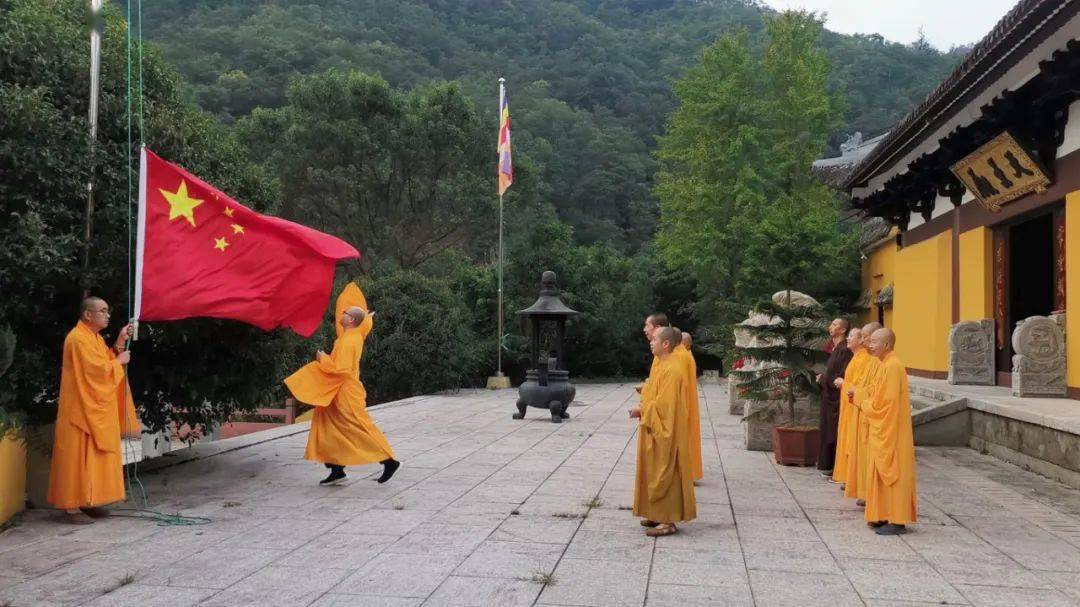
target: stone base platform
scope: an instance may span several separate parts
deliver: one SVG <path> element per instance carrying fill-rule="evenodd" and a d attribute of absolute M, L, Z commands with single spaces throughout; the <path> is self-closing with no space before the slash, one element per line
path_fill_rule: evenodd
<path fill-rule="evenodd" d="M 955 386 L 940 380 L 931 380 L 911 377 L 910 382 L 914 408 L 913 417 L 917 445 L 966 445 L 1075 488 L 1080 488 L 1080 401 L 1058 398 L 1014 397 L 1008 388 L 992 386 Z"/>

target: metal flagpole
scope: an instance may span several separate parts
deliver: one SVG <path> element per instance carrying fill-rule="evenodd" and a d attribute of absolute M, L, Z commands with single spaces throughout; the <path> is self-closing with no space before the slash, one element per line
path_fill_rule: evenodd
<path fill-rule="evenodd" d="M 488 389 L 510 388 L 509 379 L 502 373 L 502 356 L 504 328 L 503 272 L 504 258 L 503 220 L 504 214 L 504 194 L 500 186 L 499 199 L 498 252 L 497 271 L 498 278 L 497 295 L 498 320 L 497 325 L 498 330 L 497 341 L 497 370 L 495 375 L 488 378 Z M 500 136 L 499 143 L 501 152 L 502 116 L 505 97 L 505 78 L 499 78 L 499 105 L 498 112 L 500 127 Z M 500 155 L 497 173 L 501 181 L 501 153 Z"/>
<path fill-rule="evenodd" d="M 503 324 L 504 320 L 503 301 L 503 264 L 504 260 L 503 243 L 503 201 L 504 195 L 500 187 L 499 204 L 499 228 L 498 251 L 498 332 L 497 355 L 497 377 L 503 377 L 501 364 L 502 342 L 504 330 Z M 500 127 L 502 119 L 502 108 L 505 97 L 505 78 L 499 78 L 499 107 Z"/>
<path fill-rule="evenodd" d="M 90 147 L 91 171 L 87 186 L 87 200 L 84 231 L 84 246 L 82 264 L 82 275 L 84 291 L 84 297 L 89 295 L 88 285 L 86 281 L 86 275 L 89 269 L 89 260 L 91 244 L 92 224 L 92 218 L 94 211 L 94 149 L 98 130 L 99 84 L 103 10 L 103 0 L 90 0 L 90 90 L 88 115 L 90 130 Z"/>
<path fill-rule="evenodd" d="M 498 334 L 497 378 L 503 376 L 501 364 L 502 343 L 502 339 L 504 332 L 503 324 L 504 320 L 503 303 L 503 194 L 499 195 L 499 230 L 498 253 Z"/>

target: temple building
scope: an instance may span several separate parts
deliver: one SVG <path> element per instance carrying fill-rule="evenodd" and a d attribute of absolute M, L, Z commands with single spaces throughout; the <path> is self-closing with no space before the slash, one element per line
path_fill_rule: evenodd
<path fill-rule="evenodd" d="M 950 392 L 974 402 L 972 394 L 986 396 L 975 415 L 972 446 L 1002 448 L 1001 454 L 1021 464 L 1033 457 L 1059 467 L 1051 475 L 1080 486 L 1080 403 L 1070 399 L 1080 399 L 1080 309 L 1069 315 L 1067 303 L 1080 301 L 1080 0 L 1022 0 L 970 52 L 948 78 L 883 136 L 863 142 L 858 136 L 844 146 L 842 156 L 815 162 L 816 175 L 848 196 L 851 212 L 862 218 L 863 292 L 857 304 L 863 321 L 878 320 L 898 333 L 898 353 L 913 379 L 913 393 L 972 385 L 994 387 Z M 1055 429 L 1064 435 L 1010 436 L 979 427 L 993 421 L 1034 423 L 1038 430 Z M 1065 438 L 1063 453 L 1048 455 L 1034 444 Z"/>

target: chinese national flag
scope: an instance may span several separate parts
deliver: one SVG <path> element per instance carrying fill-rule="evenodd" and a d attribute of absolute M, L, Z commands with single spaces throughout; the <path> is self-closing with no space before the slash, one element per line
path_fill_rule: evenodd
<path fill-rule="evenodd" d="M 269 330 L 283 326 L 309 337 L 318 327 L 327 308 L 337 261 L 361 257 L 356 249 L 340 239 L 282 219 L 255 213 L 187 171 L 167 162 L 144 148 L 141 157 L 135 304 L 135 320 L 162 321 L 196 317 L 209 317 L 239 320 Z"/>

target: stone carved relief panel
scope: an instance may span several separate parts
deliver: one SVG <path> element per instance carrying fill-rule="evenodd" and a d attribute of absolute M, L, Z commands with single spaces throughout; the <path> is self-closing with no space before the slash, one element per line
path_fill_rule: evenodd
<path fill-rule="evenodd" d="M 1066 392 L 1066 356 L 1063 315 L 1058 315 L 1053 317 L 1034 316 L 1018 322 L 1012 336 L 1012 344 L 1014 352 L 1012 378 L 1013 396 L 1064 396 Z"/>
<path fill-rule="evenodd" d="M 995 385 L 995 357 L 994 320 L 988 319 L 979 321 L 966 321 L 958 323 L 951 328 L 949 336 L 949 360 L 948 383 L 963 385 Z"/>

